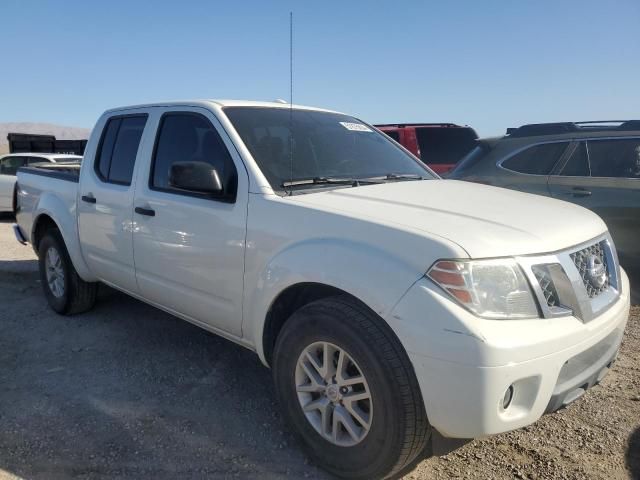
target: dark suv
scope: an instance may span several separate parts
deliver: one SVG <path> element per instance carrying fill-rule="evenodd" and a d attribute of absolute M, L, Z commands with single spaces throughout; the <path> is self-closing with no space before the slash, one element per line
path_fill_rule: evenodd
<path fill-rule="evenodd" d="M 549 196 L 579 204 L 595 212 L 605 220 L 616 244 L 623 265 L 635 268 L 640 267 L 640 120 L 624 121 L 570 122 L 563 123 L 533 124 L 507 129 L 507 134 L 503 137 L 478 140 L 476 147 L 446 177 L 482 183 Z"/>

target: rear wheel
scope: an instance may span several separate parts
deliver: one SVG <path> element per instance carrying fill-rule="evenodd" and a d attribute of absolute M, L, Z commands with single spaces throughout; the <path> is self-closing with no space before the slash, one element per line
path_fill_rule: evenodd
<path fill-rule="evenodd" d="M 61 314 L 74 314 L 86 311 L 93 307 L 96 298 L 97 288 L 97 283 L 86 282 L 79 277 L 71 261 L 59 231 L 53 229 L 46 232 L 40 242 L 38 247 L 40 277 L 44 292 L 48 302 L 52 309 Z"/>
<path fill-rule="evenodd" d="M 430 431 L 417 381 L 409 360 L 402 346 L 385 323 L 373 312 L 348 297 L 339 296 L 320 300 L 307 305 L 292 315 L 278 337 L 274 351 L 273 371 L 277 395 L 287 420 L 301 437 L 311 456 L 320 466 L 341 477 L 353 479 L 389 478 L 410 464 L 425 448 Z"/>

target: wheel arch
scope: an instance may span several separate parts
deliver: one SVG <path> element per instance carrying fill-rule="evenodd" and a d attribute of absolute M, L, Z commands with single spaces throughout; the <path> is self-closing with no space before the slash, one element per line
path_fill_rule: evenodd
<path fill-rule="evenodd" d="M 75 227 L 75 223 L 69 224 L 69 222 L 62 224 L 54 218 L 50 212 L 45 210 L 38 213 L 33 222 L 30 240 L 35 253 L 38 254 L 40 242 L 48 230 L 55 229 L 59 231 L 72 263 L 81 278 L 86 281 L 96 281 L 96 278 L 91 274 L 89 269 L 81 255 L 79 239 L 75 234 L 75 229 L 70 233 L 66 227 Z"/>
<path fill-rule="evenodd" d="M 340 296 L 348 299 L 368 310 L 379 320 L 379 324 L 402 345 L 402 343 L 391 325 L 362 300 L 349 292 L 331 285 L 314 282 L 301 282 L 289 286 L 278 294 L 274 299 L 266 313 L 261 341 L 263 359 L 269 367 L 272 363 L 274 347 L 279 334 L 292 315 L 301 308 L 315 301 L 331 297 Z"/>

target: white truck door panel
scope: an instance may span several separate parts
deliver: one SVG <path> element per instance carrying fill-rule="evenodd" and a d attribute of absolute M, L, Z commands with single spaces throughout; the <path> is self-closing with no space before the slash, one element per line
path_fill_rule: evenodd
<path fill-rule="evenodd" d="M 243 163 L 214 115 L 204 108 L 162 108 L 153 122 L 158 124 L 153 157 L 139 171 L 134 205 L 140 213 L 134 213 L 134 246 L 137 281 L 143 298 L 197 321 L 225 331 L 237 336 L 241 335 L 244 258 L 248 193 L 248 179 Z M 237 176 L 237 193 L 234 201 L 224 201 L 192 192 L 176 190 L 169 185 L 167 172 L 174 161 L 196 161 L 214 164 L 227 180 Z"/>
<path fill-rule="evenodd" d="M 137 157 L 143 150 L 142 134 L 147 118 L 146 113 L 132 111 L 131 114 L 114 116 L 107 119 L 99 144 L 93 155 L 86 155 L 84 161 L 89 163 L 88 168 L 83 168 L 78 201 L 78 224 L 79 234 L 82 241 L 82 252 L 86 262 L 96 277 L 105 282 L 131 292 L 137 292 L 133 254 L 132 217 L 134 190 L 134 171 Z"/>

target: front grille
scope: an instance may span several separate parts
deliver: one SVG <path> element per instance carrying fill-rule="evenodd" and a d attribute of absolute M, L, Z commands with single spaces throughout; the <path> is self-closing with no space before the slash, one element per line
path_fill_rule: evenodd
<path fill-rule="evenodd" d="M 550 273 L 546 265 L 534 265 L 532 270 L 542 290 L 546 302 L 549 307 L 555 307 L 560 306 L 559 298 Z"/>
<path fill-rule="evenodd" d="M 584 285 L 590 298 L 594 298 L 603 292 L 607 290 L 610 284 L 610 270 L 604 250 L 604 242 L 600 242 L 573 253 L 570 256 L 574 263 L 582 279 Z M 604 284 L 599 285 L 594 280 L 589 270 L 589 260 L 595 256 L 601 262 L 604 268 L 605 276 Z"/>

